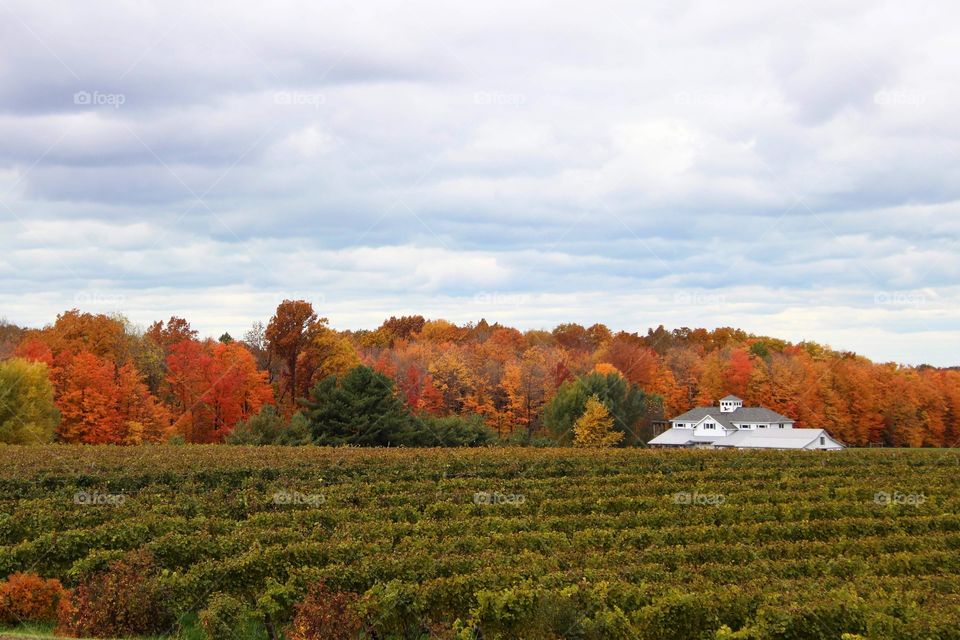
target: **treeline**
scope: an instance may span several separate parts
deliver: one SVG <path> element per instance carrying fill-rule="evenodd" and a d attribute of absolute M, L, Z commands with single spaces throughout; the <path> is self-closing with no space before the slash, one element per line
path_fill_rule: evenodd
<path fill-rule="evenodd" d="M 0 442 L 133 443 L 166 441 L 405 446 L 480 445 L 499 441 L 540 444 L 573 442 L 577 421 L 589 417 L 594 425 L 611 424 L 611 437 L 594 433 L 593 440 L 636 446 L 650 438 L 654 423 L 733 392 L 750 405 L 762 405 L 797 419 L 797 427 L 823 427 L 849 445 L 952 446 L 960 443 L 960 370 L 880 364 L 811 342 L 794 344 L 733 329 L 658 329 L 640 333 L 612 332 L 603 325 L 563 324 L 551 330 L 524 331 L 482 321 L 461 326 L 420 316 L 391 317 L 374 331 L 336 331 L 305 301 L 283 301 L 266 324 L 257 321 L 244 336 L 202 340 L 186 319 L 175 317 L 139 329 L 123 318 L 68 310 L 42 330 L 0 323 Z"/>

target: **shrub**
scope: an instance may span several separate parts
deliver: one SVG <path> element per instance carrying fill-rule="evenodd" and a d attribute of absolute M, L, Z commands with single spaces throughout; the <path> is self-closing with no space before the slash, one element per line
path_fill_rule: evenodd
<path fill-rule="evenodd" d="M 60 631 L 74 635 L 105 637 L 119 637 L 169 632 L 174 622 L 174 616 L 169 608 L 167 594 L 155 579 L 156 571 L 152 556 L 142 551 L 134 551 L 109 564 L 107 570 L 95 574 L 77 587 L 69 604 L 60 608 Z"/>
<path fill-rule="evenodd" d="M 497 441 L 497 436 L 485 423 L 481 415 L 474 414 L 467 416 L 450 416 L 444 417 L 422 416 L 420 420 L 418 444 L 425 446 L 458 447 L 466 446 L 471 447 L 489 445 Z"/>
<path fill-rule="evenodd" d="M 289 640 L 351 640 L 357 637 L 362 627 L 362 621 L 355 607 L 358 599 L 356 594 L 332 591 L 322 582 L 314 585 L 302 602 L 296 605 L 294 620 L 287 633 Z"/>
<path fill-rule="evenodd" d="M 0 624 L 17 624 L 21 622 L 40 622 L 55 621 L 58 616 L 58 609 L 61 600 L 69 595 L 57 579 L 45 579 L 33 573 L 15 573 L 0 583 Z"/>
<path fill-rule="evenodd" d="M 638 611 L 637 620 L 640 636 L 645 640 L 692 640 L 698 638 L 712 638 L 722 626 L 711 603 L 705 602 L 699 594 L 688 593 L 669 592 L 653 603 Z"/>
<path fill-rule="evenodd" d="M 256 602 L 255 611 L 256 616 L 263 624 L 268 634 L 271 639 L 280 637 L 278 630 L 283 628 L 289 622 L 298 599 L 298 592 L 291 583 L 283 584 L 271 577 L 267 579 L 265 589 Z"/>
<path fill-rule="evenodd" d="M 812 603 L 789 603 L 785 605 L 770 605 L 760 609 L 755 626 L 762 632 L 763 637 L 775 638 L 779 640 L 830 640 L 840 637 L 843 633 L 860 634 L 867 632 L 865 609 L 863 602 L 856 594 L 839 591 L 825 594 L 822 602 Z"/>
<path fill-rule="evenodd" d="M 366 622 L 378 636 L 401 638 L 420 638 L 426 631 L 422 616 L 423 607 L 418 597 L 418 591 L 416 587 L 397 580 L 392 580 L 386 583 L 378 583 L 370 588 L 358 604 L 358 608 L 364 616 Z"/>
<path fill-rule="evenodd" d="M 253 415 L 246 420 L 238 422 L 234 428 L 225 438 L 226 444 L 251 445 L 268 445 L 272 444 L 293 445 L 303 445 L 310 444 L 309 423 L 303 414 L 298 412 L 287 422 L 273 405 L 264 405 L 258 414 Z"/>
<path fill-rule="evenodd" d="M 237 598 L 217 591 L 209 600 L 206 608 L 199 615 L 200 624 L 206 637 L 210 640 L 235 640 L 239 637 L 243 637 L 240 630 L 248 629 L 252 624 L 250 608 Z"/>

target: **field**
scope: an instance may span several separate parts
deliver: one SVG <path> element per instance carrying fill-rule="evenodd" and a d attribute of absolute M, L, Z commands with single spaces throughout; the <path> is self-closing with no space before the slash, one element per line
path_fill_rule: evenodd
<path fill-rule="evenodd" d="M 849 450 L 837 453 L 533 449 L 370 450 L 358 449 L 197 446 L 110 447 L 0 446 L 0 577 L 26 570 L 76 586 L 131 550 L 149 551 L 171 615 L 180 622 L 158 632 L 181 633 L 217 592 L 232 594 L 249 605 L 252 617 L 277 630 L 289 622 L 294 603 L 319 579 L 333 592 L 354 592 L 366 637 L 588 638 L 839 638 L 844 631 L 872 638 L 960 638 L 960 453 L 949 450 Z"/>

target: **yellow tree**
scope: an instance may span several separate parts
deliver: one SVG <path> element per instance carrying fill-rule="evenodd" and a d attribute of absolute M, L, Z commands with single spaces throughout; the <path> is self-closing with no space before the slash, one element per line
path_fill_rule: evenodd
<path fill-rule="evenodd" d="M 620 442 L 624 438 L 624 433 L 613 430 L 614 420 L 605 406 L 595 395 L 586 400 L 584 413 L 578 419 L 574 425 L 574 438 L 573 443 L 575 447 L 610 447 Z"/>
<path fill-rule="evenodd" d="M 314 328 L 315 336 L 310 344 L 304 347 L 298 358 L 297 365 L 297 381 L 296 398 L 306 397 L 312 387 L 320 380 L 330 375 L 344 376 L 351 369 L 361 364 L 360 359 L 351 342 L 340 333 L 319 322 Z M 389 354 L 385 350 L 380 356 L 386 358 Z"/>
<path fill-rule="evenodd" d="M 11 444 L 23 444 L 48 442 L 52 440 L 58 417 L 54 402 L 54 389 L 48 377 L 47 365 L 42 362 L 32 362 L 19 358 L 0 361 L 0 443 Z"/>

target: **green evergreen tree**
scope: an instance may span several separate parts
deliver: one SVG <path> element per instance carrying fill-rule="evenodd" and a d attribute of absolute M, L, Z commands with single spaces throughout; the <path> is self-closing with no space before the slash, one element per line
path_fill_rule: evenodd
<path fill-rule="evenodd" d="M 660 397 L 654 394 L 648 394 L 635 385 L 630 384 L 618 373 L 592 373 L 561 385 L 554 397 L 544 410 L 544 423 L 556 439 L 562 443 L 572 443 L 574 424 L 584 413 L 588 399 L 594 396 L 605 406 L 614 420 L 614 429 L 624 433 L 624 443 L 635 443 L 643 441 L 641 429 L 662 403 Z"/>
<path fill-rule="evenodd" d="M 313 388 L 308 399 L 302 401 L 314 443 L 321 445 L 388 446 L 414 444 L 416 437 L 416 421 L 394 392 L 392 379 L 362 364 L 350 370 L 341 378 L 334 375 L 319 381 Z"/>

